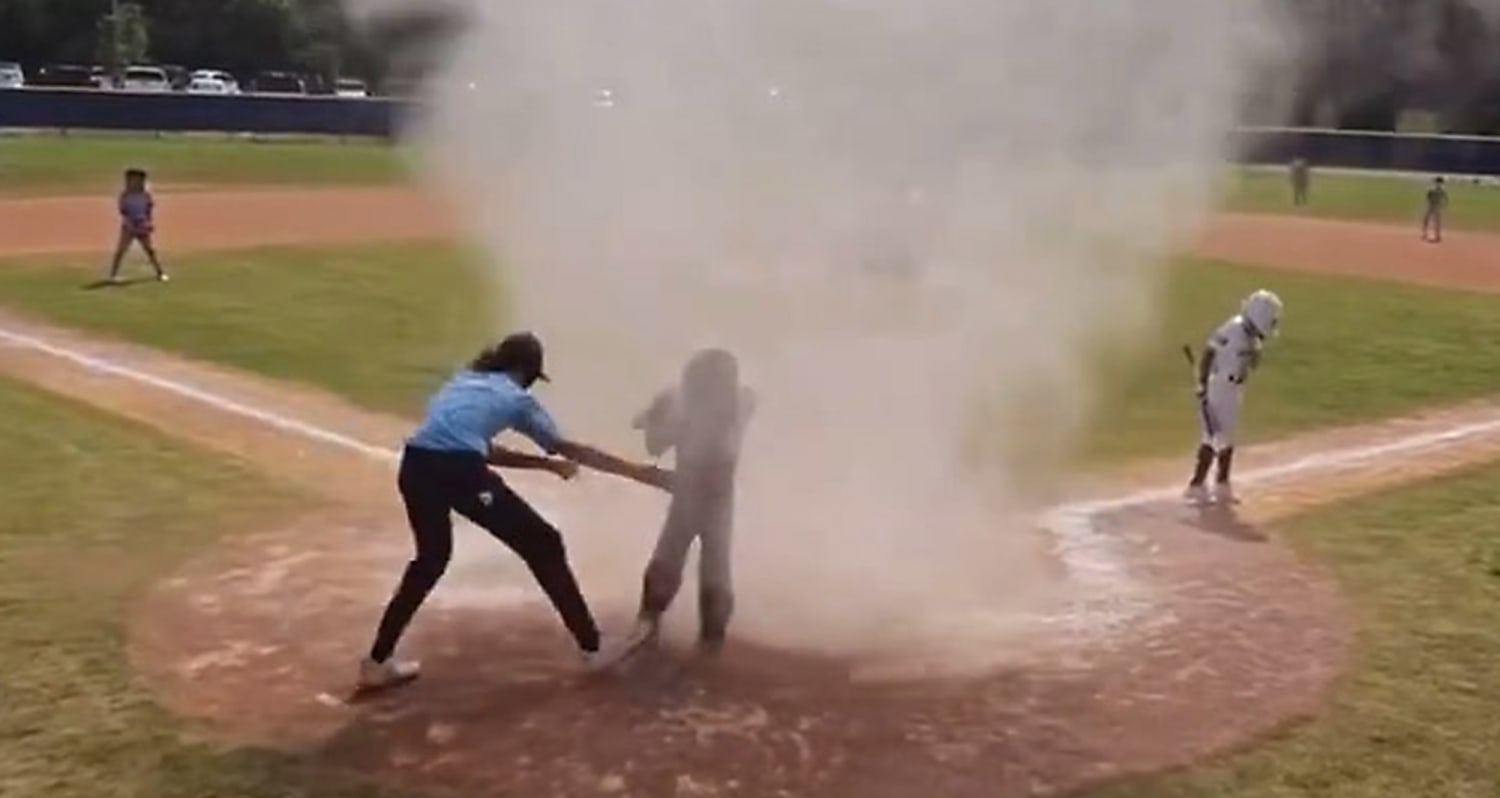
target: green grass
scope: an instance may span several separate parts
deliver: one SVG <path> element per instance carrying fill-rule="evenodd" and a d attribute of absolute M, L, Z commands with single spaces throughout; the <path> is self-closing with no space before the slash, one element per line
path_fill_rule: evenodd
<path fill-rule="evenodd" d="M 374 410 L 416 414 L 431 387 L 477 348 L 487 331 L 486 291 L 469 255 L 446 245 L 407 244 L 334 249 L 268 249 L 173 257 L 174 283 L 143 283 L 122 288 L 80 289 L 98 275 L 96 263 L 66 259 L 7 261 L 0 269 L 0 303 L 84 330 L 110 335 L 266 375 L 325 387 Z"/>
<path fill-rule="evenodd" d="M 1500 467 L 1492 466 L 1457 477 L 1401 488 L 1373 498 L 1307 515 L 1286 525 L 1284 534 L 1302 555 L 1326 563 L 1359 609 L 1358 653 L 1352 673 L 1343 680 L 1325 717 L 1286 732 L 1243 753 L 1181 773 L 1087 792 L 1088 798 L 1427 798 L 1492 798 L 1500 794 L 1500 726 L 1495 723 L 1495 705 L 1500 692 L 1500 541 L 1492 533 L 1500 525 Z"/>
<path fill-rule="evenodd" d="M 1211 331 L 1235 311 L 1245 294 L 1262 287 L 1274 289 L 1287 304 L 1281 334 L 1268 346 L 1261 368 L 1247 385 L 1241 438 L 1250 443 L 1326 426 L 1367 421 L 1500 392 L 1500 361 L 1489 355 L 1487 341 L 1500 337 L 1500 297 L 1374 281 L 1279 271 L 1207 261 L 1184 261 L 1175 268 L 1165 299 L 1166 316 L 1155 342 L 1136 358 L 1112 367 L 1121 373 L 1102 410 L 1087 453 L 1095 461 L 1116 461 L 1192 448 L 1197 438 L 1191 373 L 1179 349 L 1186 342 L 1198 352 Z"/>
<path fill-rule="evenodd" d="M 136 165 L 149 171 L 156 185 L 377 185 L 403 182 L 408 170 L 399 150 L 387 144 L 367 141 L 332 142 L 173 137 L 164 138 L 78 135 L 74 136 L 0 136 L 0 195 L 41 195 L 116 189 L 123 169 Z"/>
<path fill-rule="evenodd" d="M 322 386 L 368 408 L 411 415 L 418 411 L 427 392 L 490 333 L 484 302 L 487 292 L 468 254 L 447 244 L 412 245 L 342 249 L 275 249 L 193 255 L 173 260 L 178 279 L 169 285 L 145 284 L 123 289 L 79 290 L 95 274 L 93 262 L 44 258 L 6 262 L 0 269 L 0 304 L 68 325 L 276 377 Z M 1099 464 L 1191 448 L 1196 437 L 1190 374 L 1178 348 L 1186 342 L 1196 347 L 1256 287 L 1273 287 L 1288 304 L 1283 329 L 1248 388 L 1243 438 L 1253 442 L 1333 424 L 1360 422 L 1500 392 L 1500 364 L 1483 342 L 1500 339 L 1500 297 L 1197 261 L 1182 261 L 1172 271 L 1161 335 L 1135 357 L 1109 366 L 1108 394 L 1086 455 Z"/>
<path fill-rule="evenodd" d="M 310 763 L 268 751 L 203 743 L 160 707 L 132 675 L 125 656 L 123 619 L 131 602 L 170 567 L 213 541 L 218 532 L 293 514 L 307 506 L 303 498 L 238 465 L 176 445 L 143 428 L 115 420 L 47 394 L 0 380 L 0 525 L 0 650 L 4 665 L 0 688 L 0 795 L 58 798 L 110 798 L 114 796 L 275 798 L 373 795 L 372 791 L 314 771 Z"/>
<path fill-rule="evenodd" d="M 1292 206 L 1288 174 L 1283 170 L 1246 170 L 1232 172 L 1223 207 L 1233 211 L 1400 223 L 1419 225 L 1424 210 L 1427 181 L 1411 177 L 1344 174 L 1313 171 L 1309 206 L 1299 209 Z M 1444 222 L 1449 228 L 1488 231 L 1500 230 L 1500 186 L 1475 184 L 1457 179 L 1449 179 L 1450 208 Z"/>

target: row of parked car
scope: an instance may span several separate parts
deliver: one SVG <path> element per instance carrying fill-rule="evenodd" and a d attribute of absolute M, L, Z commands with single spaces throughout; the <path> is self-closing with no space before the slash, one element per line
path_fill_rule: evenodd
<path fill-rule="evenodd" d="M 126 67 L 115 77 L 101 66 L 50 65 L 42 67 L 28 77 L 19 63 L 0 61 L 0 89 L 35 87 L 60 87 L 143 92 L 180 92 L 209 95 L 236 95 L 244 93 L 288 95 L 333 95 L 342 97 L 361 98 L 370 96 L 368 86 L 360 79 L 344 77 L 329 82 L 316 76 L 305 76 L 289 72 L 269 71 L 258 73 L 243 89 L 237 78 L 225 70 L 203 69 L 191 71 L 176 66 L 134 65 Z"/>

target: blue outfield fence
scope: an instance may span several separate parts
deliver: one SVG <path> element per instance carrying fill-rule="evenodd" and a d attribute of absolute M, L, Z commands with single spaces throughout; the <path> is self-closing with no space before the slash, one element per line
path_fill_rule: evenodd
<path fill-rule="evenodd" d="M 382 98 L 344 98 L 328 96 L 198 95 L 172 92 L 154 93 L 68 89 L 25 88 L 0 91 L 0 129 L 96 130 L 158 132 L 205 132 L 355 136 L 393 138 L 397 133 L 404 102 Z"/>
<path fill-rule="evenodd" d="M 1427 135 L 1318 129 L 1279 128 L 1242 128 L 1232 135 L 1239 162 L 1260 165 L 1287 165 L 1293 158 L 1304 157 L 1312 166 L 1472 175 L 1500 175 L 1500 138 L 1468 136 Z"/>
<path fill-rule="evenodd" d="M 62 89 L 29 88 L 0 91 L 0 129 L 102 130 L 156 132 L 214 132 L 263 134 L 353 136 L 395 138 L 412 102 L 392 99 L 252 95 L 201 95 Z M 1500 175 L 1500 138 L 1402 134 L 1318 129 L 1245 127 L 1231 134 L 1237 161 L 1260 165 L 1284 165 L 1300 155 L 1314 166 L 1477 175 Z"/>

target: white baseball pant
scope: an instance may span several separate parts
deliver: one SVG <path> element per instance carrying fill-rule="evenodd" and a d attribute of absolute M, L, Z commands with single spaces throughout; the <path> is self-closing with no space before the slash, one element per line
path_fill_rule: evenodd
<path fill-rule="evenodd" d="M 1226 376 L 1213 375 L 1207 383 L 1205 394 L 1199 401 L 1200 423 L 1202 430 L 1202 443 L 1219 452 L 1234 446 L 1240 413 L 1242 397 L 1242 385 Z"/>

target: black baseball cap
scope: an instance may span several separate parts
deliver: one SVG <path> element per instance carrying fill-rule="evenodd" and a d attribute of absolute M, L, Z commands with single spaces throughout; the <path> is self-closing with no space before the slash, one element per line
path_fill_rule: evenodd
<path fill-rule="evenodd" d="M 550 382 L 550 378 L 546 373 L 544 367 L 544 349 L 540 340 L 535 334 L 528 331 L 522 331 L 507 336 L 495 347 L 495 361 L 503 366 L 506 370 L 517 369 L 534 374 L 539 381 Z"/>

